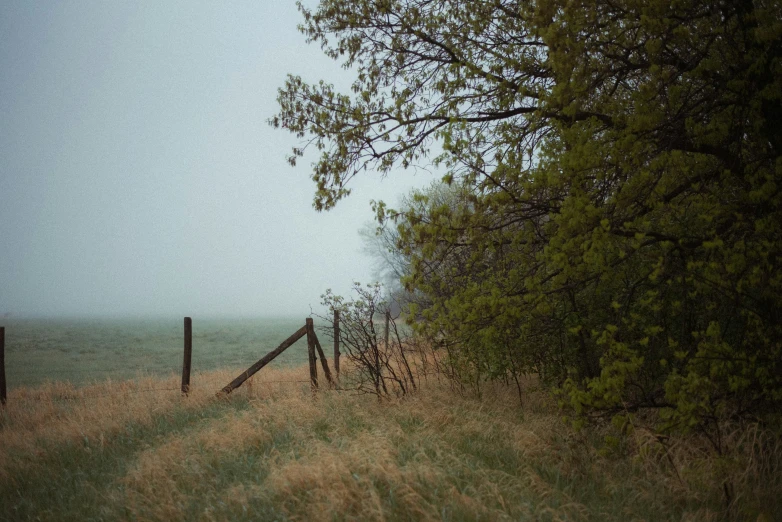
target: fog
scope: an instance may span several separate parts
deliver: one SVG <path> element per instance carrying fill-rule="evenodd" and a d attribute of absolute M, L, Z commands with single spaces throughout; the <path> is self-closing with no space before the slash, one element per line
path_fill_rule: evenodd
<path fill-rule="evenodd" d="M 372 262 L 363 254 L 358 229 L 372 218 L 370 199 L 394 201 L 413 186 L 427 185 L 433 177 L 400 170 L 384 179 L 372 172 L 352 184 L 353 194 L 328 213 L 317 213 L 312 207 L 314 184 L 310 179 L 309 159 L 292 169 L 284 159 L 297 139 L 284 131 L 272 129 L 266 122 L 277 110 L 276 93 L 289 72 L 312 82 L 322 78 L 346 89 L 351 77 L 295 29 L 301 18 L 292 0 L 241 2 L 39 2 L 3 2 L 0 6 L 0 247 L 0 316 L 167 315 L 248 316 L 307 315 L 327 288 L 346 294 L 352 281 L 372 281 Z"/>

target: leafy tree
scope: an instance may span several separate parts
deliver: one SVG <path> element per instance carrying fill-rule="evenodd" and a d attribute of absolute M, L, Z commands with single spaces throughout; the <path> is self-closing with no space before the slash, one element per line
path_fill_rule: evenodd
<path fill-rule="evenodd" d="M 440 203 L 424 192 L 397 212 L 377 204 L 377 216 L 398 218 L 399 248 L 411 260 L 406 286 L 429 297 L 417 328 L 456 346 L 470 376 L 497 376 L 509 371 L 539 371 L 565 389 L 567 401 L 578 413 L 626 414 L 642 408 L 659 410 L 667 428 L 704 430 L 720 449 L 718 423 L 725 418 L 772 419 L 782 408 L 782 220 L 780 188 L 782 165 L 782 6 L 780 1 L 614 0 L 583 1 L 323 0 L 314 11 L 302 7 L 304 35 L 356 73 L 351 93 L 337 93 L 331 85 L 289 77 L 279 96 L 280 112 L 271 121 L 307 141 L 290 156 L 293 163 L 310 144 L 321 152 L 313 167 L 316 209 L 328 209 L 349 192 L 348 181 L 366 169 L 385 173 L 419 163 L 441 147 L 433 161 L 449 170 L 443 182 L 455 185 L 458 198 Z"/>

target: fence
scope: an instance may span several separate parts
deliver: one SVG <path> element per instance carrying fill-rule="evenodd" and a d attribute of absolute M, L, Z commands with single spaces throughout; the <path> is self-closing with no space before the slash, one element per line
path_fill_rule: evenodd
<path fill-rule="evenodd" d="M 307 318 L 304 325 L 274 350 L 267 354 L 228 384 L 220 391 L 226 394 L 230 393 L 235 389 L 242 385 L 245 381 L 260 370 L 303 336 L 307 334 L 308 355 L 310 374 L 310 380 L 313 391 L 318 389 L 318 382 L 315 350 L 317 349 L 325 375 L 330 384 L 334 384 L 326 359 L 314 330 L 313 319 Z M 339 355 L 339 346 L 338 339 L 335 343 L 335 361 L 338 361 Z"/>
<path fill-rule="evenodd" d="M 217 393 L 227 394 L 240 386 L 251 376 L 265 366 L 303 336 L 307 335 L 308 356 L 310 375 L 309 381 L 294 381 L 297 382 L 310 382 L 312 391 L 318 390 L 318 380 L 316 362 L 320 357 L 322 369 L 328 381 L 332 386 L 336 382 L 332 375 L 325 355 L 315 332 L 312 318 L 306 318 L 305 324 L 279 346 L 263 357 L 221 390 Z M 179 388 L 154 388 L 132 391 L 136 393 L 179 390 L 185 397 L 191 391 L 193 335 L 192 321 L 191 317 L 184 317 L 184 334 L 183 355 L 181 371 L 181 384 Z M 7 398 L 5 364 L 5 327 L 0 327 L 0 402 L 4 408 L 7 403 Z M 334 316 L 334 370 L 339 376 L 339 359 L 340 355 L 339 346 L 339 313 L 335 311 Z M 83 371 L 90 373 L 91 369 L 60 370 L 67 373 Z M 74 394 L 74 399 L 82 398 L 85 394 Z"/>

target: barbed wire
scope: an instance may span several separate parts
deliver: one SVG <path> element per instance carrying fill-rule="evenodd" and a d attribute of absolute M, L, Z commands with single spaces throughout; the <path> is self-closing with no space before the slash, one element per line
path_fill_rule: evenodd
<path fill-rule="evenodd" d="M 15 370 L 6 360 L 6 371 L 8 375 L 39 375 L 42 373 L 56 373 L 60 374 L 65 373 L 131 373 L 141 371 L 147 371 L 157 373 L 176 373 L 181 372 L 182 368 L 179 364 L 171 369 L 152 367 L 135 367 L 102 369 L 96 368 L 75 368 L 69 369 L 63 368 L 47 369 L 44 371 L 26 370 L 28 369 Z M 196 370 L 202 372 L 207 372 L 244 367 L 250 364 L 246 361 L 239 361 L 233 362 L 218 361 L 219 366 L 208 370 Z M 302 363 L 308 362 L 303 359 Z"/>
<path fill-rule="evenodd" d="M 112 392 L 97 394 L 81 393 L 77 392 L 69 395 L 61 394 L 53 394 L 47 397 L 35 396 L 31 396 L 13 397 L 14 400 L 19 402 L 30 401 L 42 401 L 65 400 L 78 400 L 92 398 L 97 398 L 117 396 L 125 396 L 133 394 L 167 391 L 181 391 L 180 388 L 151 388 L 153 389 L 133 390 L 117 390 Z"/>
<path fill-rule="evenodd" d="M 14 400 L 24 401 L 27 400 L 39 401 L 62 400 L 78 400 L 90 398 L 97 398 L 117 396 L 124 396 L 142 393 L 169 391 L 181 391 L 181 387 L 168 387 L 164 388 L 154 388 L 138 390 L 134 390 L 122 389 L 99 394 L 81 393 L 77 391 L 71 394 L 53 394 L 47 397 L 35 396 L 29 396 L 13 397 Z M 251 384 L 255 385 L 259 385 L 275 383 L 292 384 L 310 383 L 309 379 L 303 380 L 268 380 L 256 381 Z M 191 391 L 193 391 L 192 384 Z"/>
<path fill-rule="evenodd" d="M 254 381 L 253 384 L 277 383 L 308 383 L 311 381 L 307 379 L 308 380 L 266 380 Z"/>
<path fill-rule="evenodd" d="M 131 373 L 143 371 L 147 371 L 157 373 L 176 373 L 181 372 L 181 367 L 168 370 L 163 369 L 143 368 L 126 368 L 102 369 L 89 369 L 85 368 L 65 369 L 48 369 L 44 371 L 8 371 L 8 367 L 6 365 L 7 375 L 11 375 L 16 376 L 20 375 L 25 376 L 37 376 L 43 374 L 55 373 L 59 374 L 68 373 L 103 373 L 107 374 L 112 373 Z"/>
<path fill-rule="evenodd" d="M 77 373 L 110 374 L 114 373 L 131 374 L 139 372 L 147 372 L 155 374 L 179 373 L 183 370 L 181 366 L 170 368 L 140 367 L 136 367 L 104 369 L 80 368 L 68 369 L 59 368 L 55 369 L 48 369 L 40 371 L 30 370 L 11 370 L 6 364 L 6 373 L 10 376 L 39 376 L 43 374 L 64 374 Z M 205 373 L 223 370 L 233 370 L 244 367 L 247 363 L 245 362 L 239 362 L 232 364 L 222 364 L 218 367 L 208 370 L 193 370 L 193 373 Z"/>
<path fill-rule="evenodd" d="M 152 392 L 175 391 L 181 392 L 181 388 L 155 388 L 157 389 L 137 390 L 129 391 L 125 390 L 116 392 L 100 394 L 79 394 L 68 396 L 62 395 L 58 395 L 50 397 L 14 397 L 14 400 L 19 402 L 30 401 L 55 401 L 59 400 L 66 401 L 74 401 L 86 399 L 113 397 L 118 397 Z M 267 381 L 265 382 L 286 383 L 310 383 L 306 381 Z"/>

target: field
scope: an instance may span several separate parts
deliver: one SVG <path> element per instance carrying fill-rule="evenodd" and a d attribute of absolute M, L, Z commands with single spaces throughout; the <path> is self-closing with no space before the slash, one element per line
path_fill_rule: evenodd
<path fill-rule="evenodd" d="M 606 443 L 610 429 L 575 432 L 564 423 L 553 400 L 530 380 L 525 383 L 525 401 L 520 407 L 515 387 L 484 386 L 480 396 L 454 388 L 441 378 L 431 375 L 414 397 L 381 403 L 371 396 L 325 389 L 312 396 L 304 367 L 287 364 L 265 369 L 228 397 L 214 395 L 240 368 L 201 371 L 193 378 L 193 392 L 185 398 L 178 392 L 179 374 L 149 375 L 77 386 L 63 381 L 10 388 L 8 406 L 0 415 L 0 520 L 677 520 L 782 520 L 780 501 L 782 448 L 776 439 L 755 428 L 734 434 L 736 453 L 716 459 L 695 439 L 668 440 L 666 446 L 640 428 L 629 436 Z M 736 504 L 726 511 L 722 488 L 728 476 Z"/>
<path fill-rule="evenodd" d="M 183 348 L 183 318 L 139 318 L 132 319 L 5 319 L 2 324 L 6 329 L 6 370 L 9 388 L 38 385 L 50 381 L 66 380 L 79 385 L 102 381 L 166 375 L 181 372 Z M 193 343 L 192 368 L 194 372 L 214 371 L 218 369 L 247 367 L 276 346 L 304 324 L 304 318 L 203 318 L 194 317 L 193 322 Z M 300 341 L 275 360 L 274 364 L 279 367 L 302 364 L 307 361 L 306 342 Z"/>

